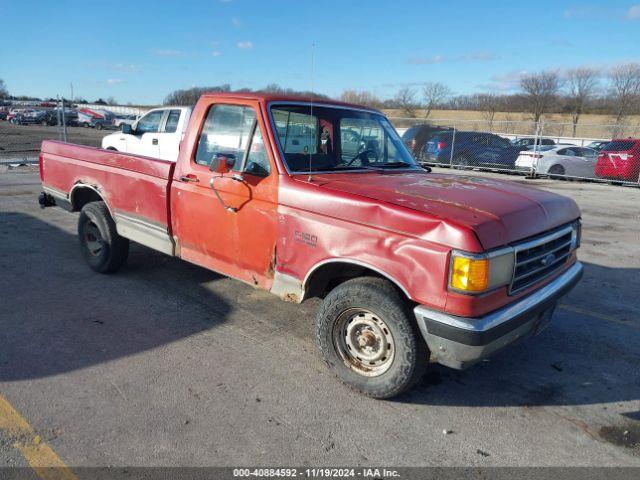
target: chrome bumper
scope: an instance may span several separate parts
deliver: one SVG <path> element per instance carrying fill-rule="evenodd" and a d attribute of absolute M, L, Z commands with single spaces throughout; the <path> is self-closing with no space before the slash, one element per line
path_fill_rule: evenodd
<path fill-rule="evenodd" d="M 431 352 L 432 359 L 444 365 L 458 369 L 466 368 L 525 336 L 538 334 L 548 323 L 559 299 L 566 295 L 579 281 L 583 273 L 583 265 L 577 262 L 551 282 L 533 293 L 513 303 L 480 318 L 468 318 L 454 316 L 422 306 L 415 307 L 414 312 L 421 332 Z"/>

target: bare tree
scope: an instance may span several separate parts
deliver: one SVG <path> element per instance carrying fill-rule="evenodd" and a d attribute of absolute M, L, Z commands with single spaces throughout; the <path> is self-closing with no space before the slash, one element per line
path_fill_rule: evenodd
<path fill-rule="evenodd" d="M 382 104 L 381 100 L 377 96 L 372 93 L 368 91 L 344 90 L 340 96 L 340 100 L 344 102 L 367 106 L 368 107 L 379 108 Z"/>
<path fill-rule="evenodd" d="M 630 63 L 617 66 L 611 70 L 610 77 L 612 93 L 615 105 L 616 124 L 619 125 L 625 118 L 640 102 L 640 64 L 634 63 Z"/>
<path fill-rule="evenodd" d="M 488 122 L 489 131 L 492 131 L 496 112 L 497 112 L 501 104 L 501 99 L 498 95 L 492 94 L 477 94 L 475 101 L 482 113 L 483 118 Z"/>
<path fill-rule="evenodd" d="M 595 93 L 598 87 L 600 71 L 593 68 L 583 67 L 569 70 L 566 75 L 567 95 L 571 110 L 573 129 L 573 137 L 575 137 L 580 117 L 584 110 L 586 104 Z"/>
<path fill-rule="evenodd" d="M 0 79 L 0 98 L 3 98 L 8 96 L 9 94 L 5 84 L 4 80 Z"/>
<path fill-rule="evenodd" d="M 425 119 L 429 117 L 433 109 L 444 101 L 448 97 L 452 94 L 451 90 L 444 84 L 437 82 L 427 82 L 423 88 L 423 92 L 425 100 L 425 104 L 426 110 L 425 115 Z"/>
<path fill-rule="evenodd" d="M 557 72 L 548 71 L 524 76 L 520 79 L 520 86 L 525 93 L 526 97 L 528 110 L 531 114 L 535 123 L 539 122 L 543 114 L 549 110 L 554 100 L 557 96 L 562 85 L 561 78 Z"/>
<path fill-rule="evenodd" d="M 415 98 L 416 93 L 414 89 L 407 87 L 402 87 L 397 93 L 395 97 L 395 102 L 398 107 L 409 117 L 414 118 L 415 114 L 416 105 Z"/>

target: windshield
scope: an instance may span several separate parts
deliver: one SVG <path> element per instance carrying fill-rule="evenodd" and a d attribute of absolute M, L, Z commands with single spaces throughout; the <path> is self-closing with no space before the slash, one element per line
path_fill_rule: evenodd
<path fill-rule="evenodd" d="M 300 105 L 274 105 L 271 110 L 280 148 L 289 172 L 302 173 L 312 171 L 332 171 L 366 169 L 420 168 L 406 148 L 396 132 L 384 116 L 376 113 L 322 106 Z"/>

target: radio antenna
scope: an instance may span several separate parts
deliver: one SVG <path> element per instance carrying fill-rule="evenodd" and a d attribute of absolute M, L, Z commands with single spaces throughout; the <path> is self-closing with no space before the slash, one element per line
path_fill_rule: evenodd
<path fill-rule="evenodd" d="M 311 53 L 310 76 L 311 87 L 310 104 L 310 111 L 311 121 L 313 121 L 313 112 L 314 90 L 314 55 L 315 43 L 311 43 Z M 308 181 L 311 182 L 313 181 L 312 174 L 312 158 L 313 152 L 315 147 L 314 130 L 310 128 L 310 132 L 309 157 L 309 168 Z M 317 128 L 316 122 L 314 122 L 314 129 Z"/>

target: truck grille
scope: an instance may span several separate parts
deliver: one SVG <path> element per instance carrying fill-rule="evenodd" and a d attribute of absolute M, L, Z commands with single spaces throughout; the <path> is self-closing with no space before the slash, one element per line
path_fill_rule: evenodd
<path fill-rule="evenodd" d="M 565 265 L 570 255 L 572 247 L 572 227 L 568 226 L 556 231 L 526 242 L 514 246 L 515 256 L 514 274 L 510 288 L 510 293 L 516 293 L 542 280 L 552 274 Z"/>

